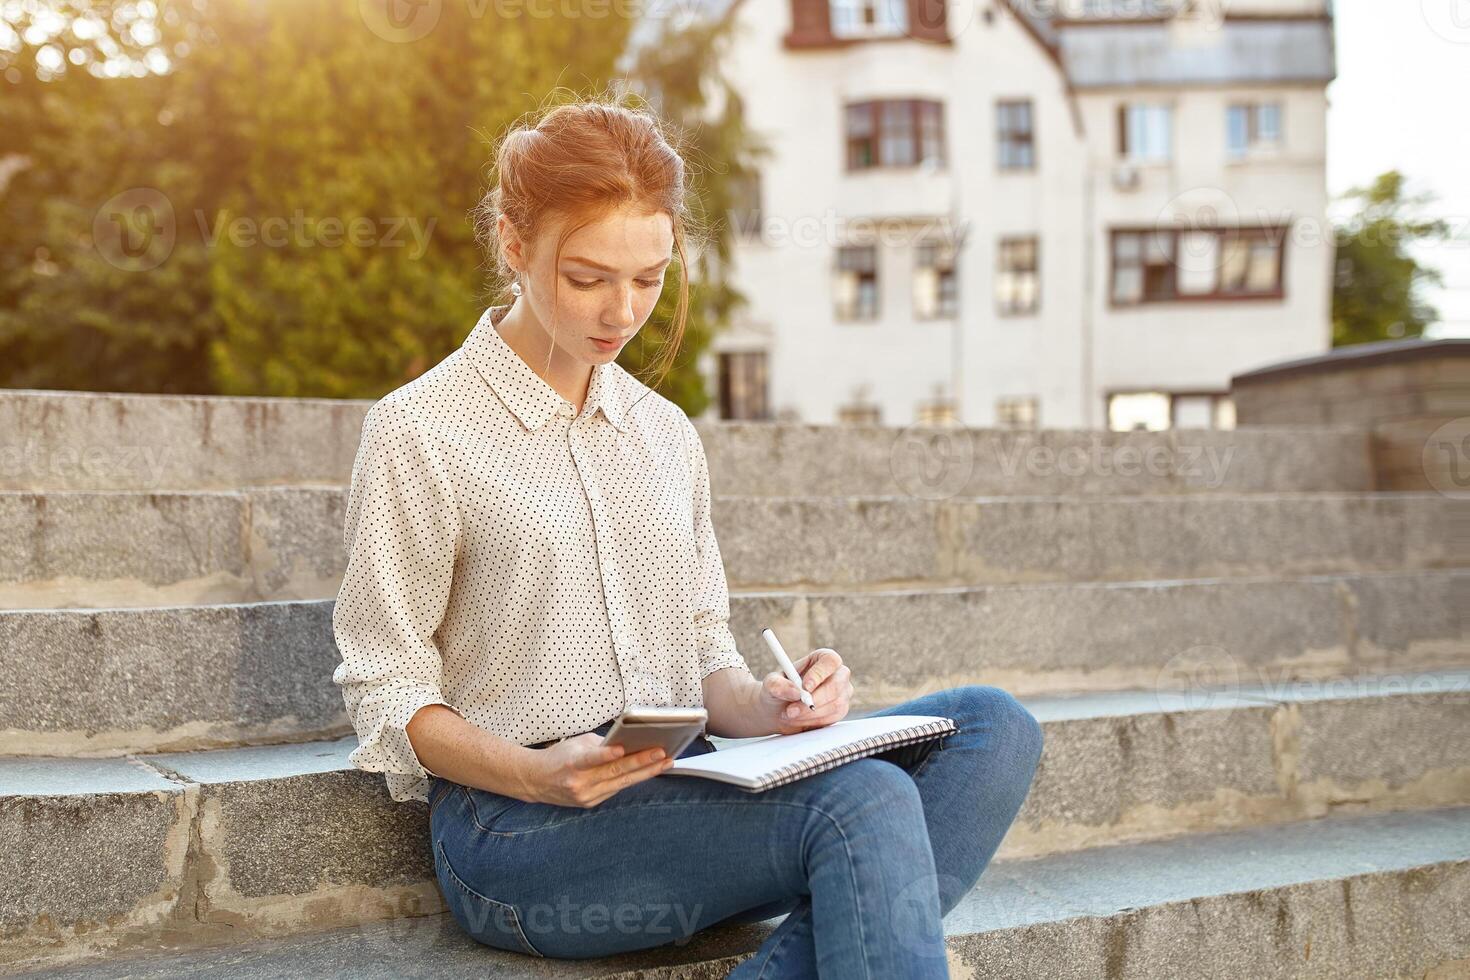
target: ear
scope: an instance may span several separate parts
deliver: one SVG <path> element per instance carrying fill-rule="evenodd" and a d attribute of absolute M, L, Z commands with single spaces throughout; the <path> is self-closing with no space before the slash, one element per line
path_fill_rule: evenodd
<path fill-rule="evenodd" d="M 505 214 L 498 215 L 496 233 L 503 254 L 514 271 L 517 267 L 524 273 L 526 266 L 526 260 L 523 243 L 513 224 Z"/>

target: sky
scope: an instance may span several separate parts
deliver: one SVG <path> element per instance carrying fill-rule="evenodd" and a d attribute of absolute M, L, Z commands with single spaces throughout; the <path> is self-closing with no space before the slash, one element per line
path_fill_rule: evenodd
<path fill-rule="evenodd" d="M 1335 0 L 1338 77 L 1328 86 L 1328 189 L 1335 196 L 1388 170 L 1397 168 L 1409 178 L 1411 191 L 1429 191 L 1438 196 L 1434 212 L 1450 221 L 1456 241 L 1415 252 L 1421 260 L 1443 270 L 1445 287 L 1426 291 L 1425 296 L 1438 309 L 1443 322 L 1430 328 L 1429 337 L 1470 337 L 1470 0 Z"/>

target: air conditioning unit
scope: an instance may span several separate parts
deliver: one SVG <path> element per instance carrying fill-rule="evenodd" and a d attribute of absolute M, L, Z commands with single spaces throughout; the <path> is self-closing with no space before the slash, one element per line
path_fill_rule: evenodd
<path fill-rule="evenodd" d="M 1123 191 L 1136 190 L 1140 185 L 1140 173 L 1137 167 L 1129 165 L 1121 165 L 1114 168 L 1113 173 L 1113 183 L 1116 189 Z"/>

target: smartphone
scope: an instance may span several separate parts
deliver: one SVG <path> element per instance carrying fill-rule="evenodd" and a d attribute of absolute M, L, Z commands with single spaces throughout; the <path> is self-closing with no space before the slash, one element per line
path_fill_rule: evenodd
<path fill-rule="evenodd" d="M 707 722 L 707 710 L 702 708 L 645 706 L 627 706 L 604 737 L 602 745 L 623 745 L 627 756 L 654 747 L 663 747 L 666 758 L 673 759 L 697 737 L 704 732 Z"/>

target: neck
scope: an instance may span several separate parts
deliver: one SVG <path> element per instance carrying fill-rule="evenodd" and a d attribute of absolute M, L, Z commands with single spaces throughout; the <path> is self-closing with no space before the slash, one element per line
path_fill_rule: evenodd
<path fill-rule="evenodd" d="M 535 316 L 528 304 L 517 298 L 499 322 L 497 330 L 512 350 L 555 390 L 574 405 L 579 414 L 590 386 L 593 365 L 575 359 L 553 344 L 549 333 Z"/>

